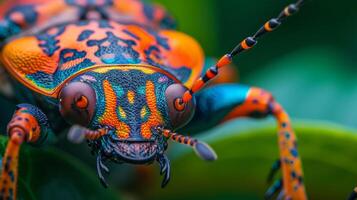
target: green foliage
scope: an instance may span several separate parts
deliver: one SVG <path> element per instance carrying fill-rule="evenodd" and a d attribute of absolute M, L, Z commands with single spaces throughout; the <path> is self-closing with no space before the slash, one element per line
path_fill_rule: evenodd
<path fill-rule="evenodd" d="M 276 61 L 268 64 L 266 68 L 261 70 L 257 70 L 246 78 L 251 82 L 271 92 L 275 97 L 285 108 L 291 116 L 302 118 L 318 119 L 329 120 L 353 127 L 357 127 L 357 113 L 354 111 L 357 106 L 357 84 L 353 70 L 347 70 L 343 67 L 351 66 L 352 64 L 344 54 L 336 52 L 333 48 L 311 47 L 290 54 L 282 57 Z"/>
<path fill-rule="evenodd" d="M 41 148 L 35 148 L 28 145 L 23 145 L 21 150 L 20 159 L 20 165 L 19 172 L 20 176 L 19 181 L 19 199 L 32 200 L 56 200 L 71 199 L 75 200 L 114 199 L 119 199 L 119 196 L 110 189 L 104 189 L 96 176 L 95 172 L 83 164 L 73 157 L 57 149 L 45 147 Z M 0 137 L 0 152 L 3 156 L 7 140 L 5 137 Z"/>
<path fill-rule="evenodd" d="M 278 157 L 278 150 L 276 133 L 276 128 L 270 123 L 257 127 L 255 122 L 246 121 L 245 123 L 235 122 L 223 128 L 207 133 L 203 139 L 208 140 L 218 154 L 218 161 L 211 163 L 206 163 L 199 159 L 191 152 L 178 153 L 179 157 L 172 164 L 173 173 L 171 182 L 165 190 L 157 190 L 158 183 L 152 188 L 153 192 L 147 194 L 150 199 L 163 199 L 167 200 L 186 199 L 261 199 L 268 186 L 266 179 L 271 165 Z M 310 199 L 345 199 L 356 184 L 357 171 L 355 167 L 357 163 L 356 147 L 357 143 L 357 135 L 355 130 L 349 130 L 333 124 L 317 122 L 295 123 L 295 129 L 298 135 L 299 143 L 299 152 L 302 157 L 307 191 Z M 176 151 L 184 147 L 180 146 L 171 150 Z"/>

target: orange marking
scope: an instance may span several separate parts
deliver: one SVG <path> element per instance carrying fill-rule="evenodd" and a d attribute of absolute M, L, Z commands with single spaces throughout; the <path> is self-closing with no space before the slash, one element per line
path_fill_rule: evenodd
<path fill-rule="evenodd" d="M 220 59 L 217 63 L 217 67 L 220 68 L 227 65 L 231 63 L 232 60 L 231 59 L 227 53 L 226 55 L 225 55 L 222 57 Z M 242 41 L 245 42 L 245 41 L 246 40 Z"/>
<path fill-rule="evenodd" d="M 128 91 L 127 94 L 127 98 L 129 103 L 132 104 L 134 103 L 135 97 L 135 93 L 132 91 Z"/>
<path fill-rule="evenodd" d="M 265 30 L 270 32 L 270 31 L 274 30 L 270 27 L 270 25 L 269 21 L 264 24 L 264 28 Z"/>
<path fill-rule="evenodd" d="M 247 49 L 251 48 L 251 46 L 250 48 L 246 42 L 246 39 L 242 41 L 241 44 L 241 45 L 243 49 Z"/>
<path fill-rule="evenodd" d="M 141 132 L 142 136 L 146 139 L 149 139 L 151 136 L 151 129 L 154 127 L 156 127 L 163 124 L 163 119 L 160 112 L 157 107 L 156 103 L 155 86 L 153 82 L 149 81 L 147 81 L 146 84 L 146 97 L 147 105 L 151 113 L 148 120 L 141 125 Z"/>
<path fill-rule="evenodd" d="M 13 199 L 16 199 L 17 193 L 17 189 L 16 191 L 18 179 L 18 161 L 20 146 L 25 139 L 25 134 L 24 134 L 22 129 L 18 128 L 13 128 L 11 132 L 13 133 L 10 138 L 7 145 L 4 156 L 2 160 L 2 169 L 1 174 L 0 189 L 3 189 L 5 192 L 2 194 L 5 200 L 6 198 L 10 196 L 10 190 L 14 191 L 13 192 Z"/>
<path fill-rule="evenodd" d="M 273 104 L 273 114 L 276 119 L 278 123 L 278 138 L 280 150 L 280 157 L 282 161 L 281 165 L 283 177 L 283 185 L 285 193 L 289 198 L 294 199 L 305 200 L 306 198 L 305 190 L 304 185 L 300 183 L 298 178 L 293 178 L 290 173 L 294 172 L 297 177 L 303 176 L 301 161 L 299 157 L 291 153 L 291 150 L 297 151 L 295 143 L 296 143 L 296 137 L 291 125 L 289 117 L 280 105 L 274 101 L 272 97 L 269 93 L 262 90 L 258 88 L 251 88 L 247 95 L 246 99 L 243 104 L 240 105 L 235 108 L 225 117 L 223 121 L 226 121 L 235 118 L 242 117 L 246 117 L 255 110 L 262 113 L 266 113 L 269 104 Z M 292 161 L 288 163 L 284 162 L 286 159 Z M 287 133 L 290 137 L 285 137 Z M 296 191 L 295 186 L 298 186 Z"/>
<path fill-rule="evenodd" d="M 32 115 L 30 113 L 26 112 L 26 108 L 22 108 L 18 110 L 17 110 L 14 115 L 12 119 L 9 123 L 8 126 L 9 128 L 16 127 L 21 127 L 26 133 L 26 141 L 33 142 L 37 141 L 40 136 L 41 129 L 36 118 Z M 7 130 L 10 131 L 11 131 L 11 129 Z"/>
<path fill-rule="evenodd" d="M 190 88 L 193 84 L 196 79 L 200 76 L 203 69 L 204 63 L 204 53 L 201 47 L 195 39 L 183 33 L 177 31 L 169 30 L 164 30 L 159 32 L 164 38 L 169 38 L 168 42 L 170 46 L 170 51 L 165 50 L 161 48 L 161 54 L 167 66 L 172 66 L 173 69 L 176 69 L 180 67 L 185 66 L 192 70 L 189 79 L 183 84 L 187 87 Z"/>
<path fill-rule="evenodd" d="M 25 22 L 23 14 L 19 12 L 15 12 L 10 15 L 10 19 L 12 20 L 21 26 L 24 26 L 25 24 Z"/>
<path fill-rule="evenodd" d="M 105 105 L 105 111 L 103 115 L 99 120 L 100 124 L 108 125 L 116 128 L 116 133 L 119 138 L 128 138 L 129 136 L 130 131 L 130 127 L 126 124 L 118 119 L 118 118 L 116 110 L 117 104 L 117 100 L 115 92 L 110 84 L 108 80 L 103 80 L 103 84 L 105 99 L 106 104 Z"/>
<path fill-rule="evenodd" d="M 207 70 L 206 75 L 209 79 L 211 79 L 215 77 L 217 75 L 213 73 L 209 70 Z"/>

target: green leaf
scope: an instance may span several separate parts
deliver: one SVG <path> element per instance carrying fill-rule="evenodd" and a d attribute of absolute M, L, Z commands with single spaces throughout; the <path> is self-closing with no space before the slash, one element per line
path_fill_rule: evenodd
<path fill-rule="evenodd" d="M 272 63 L 268 63 L 266 69 L 258 70 L 246 77 L 244 83 L 249 83 L 255 86 L 259 86 L 272 93 L 277 101 L 279 101 L 292 117 L 300 118 L 319 119 L 332 121 L 353 127 L 357 127 L 357 112 L 352 108 L 357 108 L 357 83 L 354 72 L 343 68 L 347 66 L 352 66 L 344 54 L 336 52 L 334 48 L 320 47 L 309 47 L 282 57 Z"/>
<path fill-rule="evenodd" d="M 100 183 L 94 171 L 80 162 L 75 158 L 60 150 L 59 149 L 47 147 L 37 148 L 25 144 L 21 148 L 19 170 L 19 199 L 34 200 L 56 200 L 71 199 L 75 200 L 114 199 L 119 199 L 118 195 L 110 189 L 105 189 Z M 7 138 L 2 136 L 0 139 L 0 150 L 2 156 L 6 147 Z"/>
<path fill-rule="evenodd" d="M 277 139 L 275 126 L 270 122 L 257 127 L 257 122 L 245 121 L 244 124 L 240 122 L 234 122 L 227 126 L 211 131 L 202 139 L 208 142 L 216 151 L 218 155 L 218 160 L 212 163 L 202 162 L 191 150 L 178 154 L 178 158 L 172 162 L 172 180 L 166 189 L 158 190 L 159 179 L 154 186 L 152 191 L 147 193 L 147 198 L 154 199 L 243 199 L 262 199 L 267 187 L 266 179 L 271 166 L 278 157 Z M 299 139 L 299 152 L 302 157 L 305 176 L 306 189 L 310 199 L 346 199 L 349 194 L 357 183 L 357 136 L 357 130 L 350 130 L 330 123 L 316 122 L 293 123 Z M 185 147 L 177 146 L 170 150 L 175 152 Z"/>

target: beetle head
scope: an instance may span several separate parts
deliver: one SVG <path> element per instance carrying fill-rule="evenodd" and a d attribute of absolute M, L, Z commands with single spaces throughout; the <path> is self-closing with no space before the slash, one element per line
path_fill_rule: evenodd
<path fill-rule="evenodd" d="M 71 80 L 62 90 L 59 96 L 60 104 L 60 111 L 65 120 L 71 123 L 80 125 L 92 130 L 103 128 L 108 130 L 107 134 L 96 140 L 90 142 L 94 149 L 114 161 L 136 163 L 146 163 L 154 160 L 159 154 L 163 154 L 167 146 L 166 140 L 161 134 L 157 132 L 157 127 L 164 127 L 173 130 L 185 125 L 191 118 L 195 110 L 194 99 L 183 107 L 178 107 L 175 103 L 176 98 L 180 97 L 187 89 L 169 74 L 145 67 L 131 66 L 121 67 L 110 67 L 95 69 L 81 74 Z"/>

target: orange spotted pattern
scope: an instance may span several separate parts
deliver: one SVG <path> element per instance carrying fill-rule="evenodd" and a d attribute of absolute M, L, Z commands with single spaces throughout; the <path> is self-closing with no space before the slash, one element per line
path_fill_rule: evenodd
<path fill-rule="evenodd" d="M 305 200 L 307 199 L 304 186 L 302 180 L 303 175 L 301 161 L 297 153 L 297 145 L 296 136 L 291 126 L 290 120 L 288 116 L 281 106 L 275 101 L 270 93 L 258 88 L 251 88 L 248 93 L 246 99 L 243 104 L 236 107 L 222 120 L 225 121 L 239 117 L 248 117 L 252 112 L 259 113 L 264 117 L 269 114 L 271 114 L 277 119 L 278 127 L 278 139 L 280 150 L 280 158 L 283 177 L 283 187 L 286 195 L 286 199 L 294 199 Z"/>
<path fill-rule="evenodd" d="M 119 120 L 116 113 L 117 103 L 117 98 L 115 92 L 110 84 L 106 79 L 103 83 L 104 93 L 106 102 L 105 103 L 105 111 L 103 115 L 99 120 L 101 124 L 110 126 L 111 127 L 115 127 L 117 132 L 116 133 L 119 138 L 124 139 L 129 137 L 130 129 L 130 127 L 124 123 Z"/>
<path fill-rule="evenodd" d="M 141 129 L 142 136 L 147 139 L 149 139 L 151 136 L 151 129 L 158 126 L 159 125 L 163 124 L 163 119 L 158 110 L 157 105 L 155 91 L 155 86 L 153 82 L 149 81 L 147 81 L 146 86 L 146 98 L 148 107 L 151 113 L 148 120 L 142 124 Z"/>
<path fill-rule="evenodd" d="M 35 36 L 27 36 L 13 41 L 7 44 L 2 51 L 0 57 L 1 62 L 4 63 L 5 68 L 18 80 L 31 89 L 46 96 L 57 97 L 60 89 L 65 84 L 67 80 L 84 70 L 96 67 L 96 65 L 103 65 L 102 57 L 95 56 L 98 46 L 88 46 L 86 41 L 77 41 L 78 36 L 85 30 L 93 30 L 93 34 L 87 40 L 100 40 L 107 37 L 107 32 L 112 32 L 115 36 L 125 40 L 132 40 L 137 43 L 133 46 L 133 50 L 139 53 L 139 58 L 142 62 L 137 65 L 149 64 L 145 56 L 145 52 L 152 46 L 157 44 L 156 38 L 144 28 L 137 25 L 125 25 L 109 21 L 111 28 L 102 27 L 96 22 L 93 21 L 88 24 L 79 26 L 75 24 L 71 24 L 67 25 L 65 30 L 58 38 L 58 46 L 86 52 L 86 57 L 96 64 L 77 69 L 71 74 L 65 76 L 63 81 L 58 83 L 53 83 L 53 88 L 48 88 L 44 86 L 38 85 L 25 75 L 37 72 L 43 72 L 49 74 L 54 78 L 59 71 L 70 69 L 77 64 L 82 62 L 84 58 L 80 58 L 63 63 L 58 63 L 60 56 L 60 50 L 55 51 L 51 56 L 46 55 L 43 50 L 39 45 L 42 44 Z M 165 38 L 170 48 L 168 49 L 158 45 L 161 57 L 158 61 L 154 56 L 149 57 L 158 64 L 169 68 L 174 71 L 183 66 L 190 70 L 189 78 L 184 83 L 188 88 L 192 85 L 194 81 L 201 73 L 204 62 L 204 54 L 199 44 L 192 38 L 186 34 L 171 30 L 164 30 L 156 33 L 161 37 Z M 136 35 L 139 39 L 138 40 L 127 34 L 126 31 L 130 31 Z M 57 32 L 59 28 L 53 27 L 49 32 Z M 103 46 L 107 45 L 104 42 Z"/>

